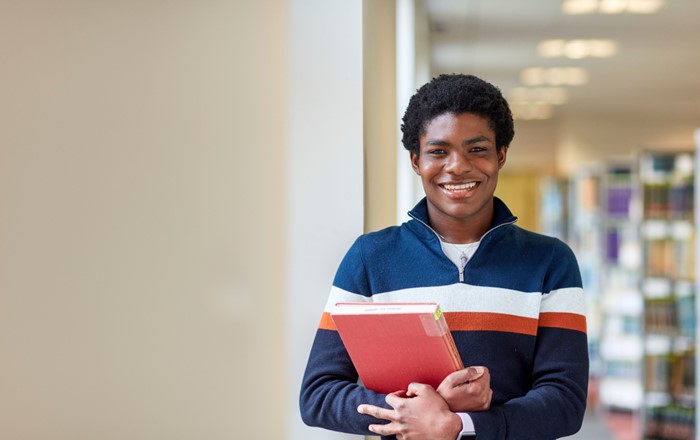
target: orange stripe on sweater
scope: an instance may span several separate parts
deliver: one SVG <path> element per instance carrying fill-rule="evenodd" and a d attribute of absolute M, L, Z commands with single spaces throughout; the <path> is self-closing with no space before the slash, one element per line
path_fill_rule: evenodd
<path fill-rule="evenodd" d="M 535 336 L 537 332 L 537 319 L 498 313 L 470 312 L 445 312 L 445 316 L 449 327 L 451 331 L 495 331 L 510 332 Z"/>
<path fill-rule="evenodd" d="M 579 331 L 585 333 L 587 330 L 586 319 L 584 315 L 569 313 L 557 312 L 559 313 L 550 312 L 540 313 L 540 327 L 551 327 L 560 328 Z"/>
<path fill-rule="evenodd" d="M 331 317 L 329 312 L 323 312 L 321 319 L 319 323 L 319 329 L 338 331 Z"/>
<path fill-rule="evenodd" d="M 538 324 L 537 319 L 504 314 L 471 312 L 444 312 L 450 331 L 496 331 L 509 332 L 536 336 Z M 586 333 L 586 317 L 578 314 L 545 312 L 540 315 L 539 326 L 561 328 L 579 331 Z M 338 331 L 329 313 L 324 312 L 319 323 L 319 329 Z"/>

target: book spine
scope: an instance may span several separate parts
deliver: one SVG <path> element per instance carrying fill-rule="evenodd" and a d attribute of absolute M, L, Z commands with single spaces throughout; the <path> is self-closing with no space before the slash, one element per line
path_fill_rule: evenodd
<path fill-rule="evenodd" d="M 447 324 L 446 319 L 444 313 L 442 313 L 437 320 L 438 324 L 444 332 L 443 340 L 447 346 L 447 348 L 450 353 L 454 364 L 457 370 L 465 368 L 464 366 L 451 333 Z"/>

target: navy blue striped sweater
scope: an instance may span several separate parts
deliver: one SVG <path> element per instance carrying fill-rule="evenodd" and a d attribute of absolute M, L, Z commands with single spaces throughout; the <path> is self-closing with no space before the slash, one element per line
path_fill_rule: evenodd
<path fill-rule="evenodd" d="M 513 224 L 517 220 L 502 201 L 494 197 L 494 219 L 492 227 L 482 238 L 476 252 L 464 269 L 464 281 L 460 282 L 458 270 L 442 250 L 438 235 L 429 225 L 425 198 L 409 213 L 412 219 L 403 224 L 360 236 L 347 253 L 338 270 L 311 350 L 300 393 L 301 416 L 306 424 L 342 432 L 371 435 L 367 425 L 384 422 L 356 412 L 358 405 L 364 403 L 387 407 L 384 396 L 358 385 L 358 376 L 329 315 L 337 301 L 431 301 L 440 303 L 465 366 L 484 365 L 490 369 L 493 395 L 489 411 L 470 412 L 479 439 L 554 439 L 573 434 L 581 427 L 587 397 L 588 357 L 583 291 L 579 269 L 573 252 L 560 240 L 524 230 Z"/>

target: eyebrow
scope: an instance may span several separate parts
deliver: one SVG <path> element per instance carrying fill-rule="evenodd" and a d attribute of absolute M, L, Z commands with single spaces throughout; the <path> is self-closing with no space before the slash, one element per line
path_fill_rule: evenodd
<path fill-rule="evenodd" d="M 469 145 L 480 142 L 486 141 L 490 141 L 491 140 L 487 137 L 483 135 L 468 139 L 463 142 L 463 145 Z"/>
<path fill-rule="evenodd" d="M 425 142 L 425 145 L 438 146 L 447 146 L 451 145 L 451 143 L 441 139 L 430 139 Z"/>
<path fill-rule="evenodd" d="M 481 135 L 482 136 L 477 136 L 473 138 L 467 139 L 461 143 L 463 145 L 471 145 L 479 142 L 490 141 L 488 137 Z M 452 144 L 442 139 L 430 139 L 425 142 L 425 145 L 436 146 L 448 146 Z"/>

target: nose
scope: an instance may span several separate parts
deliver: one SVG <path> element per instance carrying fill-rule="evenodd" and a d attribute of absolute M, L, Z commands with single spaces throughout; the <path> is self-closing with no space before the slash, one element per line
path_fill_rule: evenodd
<path fill-rule="evenodd" d="M 470 171 L 473 167 L 473 166 L 467 155 L 462 152 L 457 152 L 455 151 L 450 154 L 447 161 L 445 165 L 445 171 L 458 176 L 466 173 Z"/>

